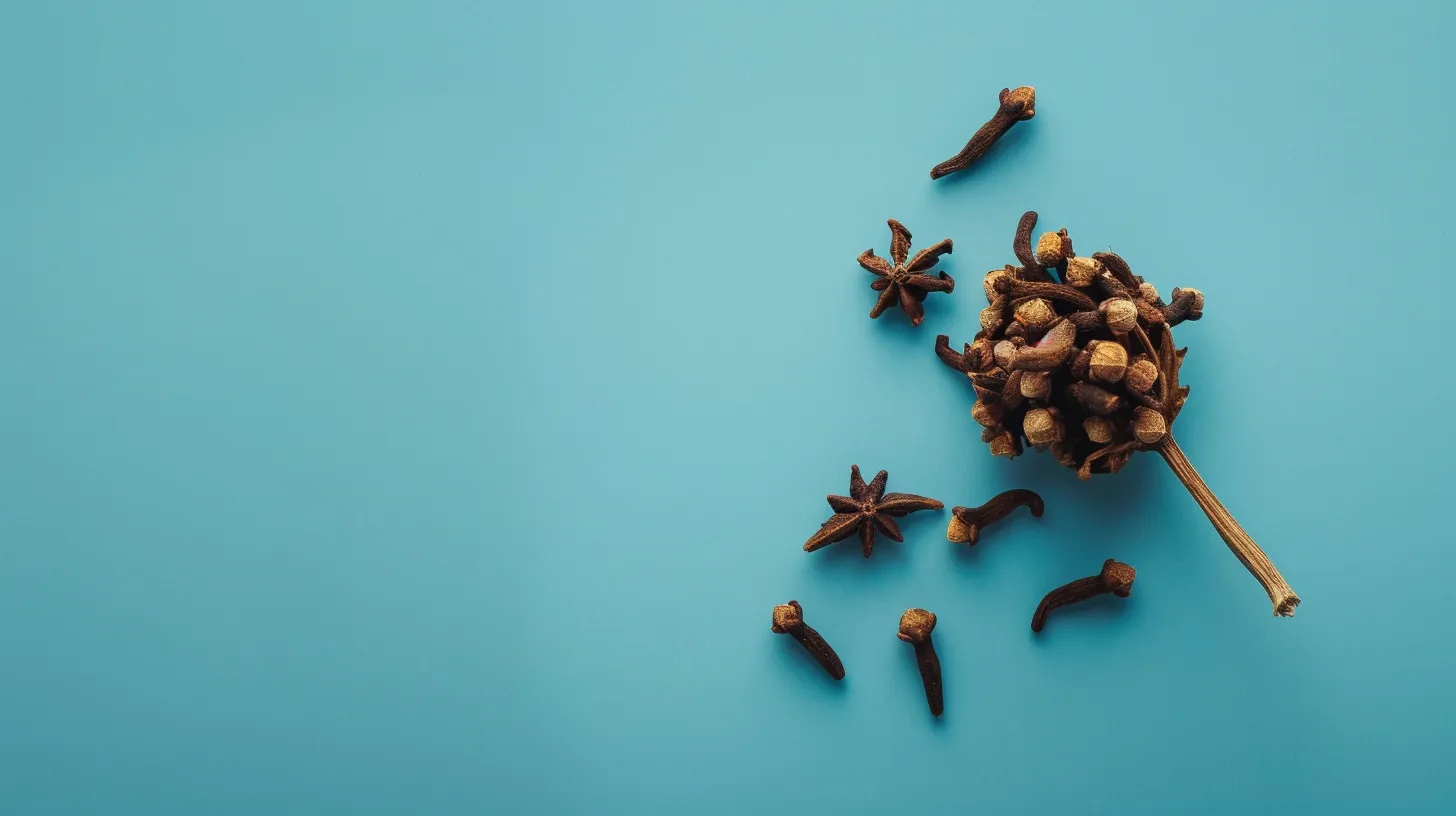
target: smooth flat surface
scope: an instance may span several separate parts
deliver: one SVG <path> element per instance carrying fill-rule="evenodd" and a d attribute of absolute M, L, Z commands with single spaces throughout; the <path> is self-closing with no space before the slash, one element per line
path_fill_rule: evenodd
<path fill-rule="evenodd" d="M 935 3 L 897 10 L 882 3 L 586 4 L 28 2 L 0 10 L 0 636 L 0 811 L 8 814 L 633 813 L 1451 813 L 1452 779 L 1451 423 L 1451 106 L 1451 5 Z M 1207 293 L 1206 319 L 1178 330 L 1193 396 L 1176 429 L 1188 456 L 1305 599 L 1296 620 L 1280 620 L 1159 459 L 1141 457 L 1122 475 L 1084 485 L 1044 457 L 994 461 L 977 442 L 969 388 L 932 356 L 934 335 L 974 333 L 982 273 L 1008 262 L 1016 218 L 1030 208 L 1085 252 L 1111 247 L 1163 290 L 1194 285 Z M 972 505 L 1009 486 L 1041 490 L 1048 514 L 1010 519 L 972 551 L 944 541 L 945 512 L 909 517 L 906 543 L 801 553 L 854 464 L 891 471 L 890 488 Z M 854 256 L 888 249 L 887 217 L 905 221 L 920 247 L 952 236 L 957 293 L 930 298 L 925 326 L 865 318 L 874 296 Z M 1039 109 L 969 175 L 932 184 L 926 175 L 991 114 L 999 88 L 1034 83 Z M 1111 555 L 1139 568 L 1133 597 L 1066 611 L 1037 639 L 1027 625 L 1039 596 Z M 937 611 L 948 713 L 933 723 L 896 621 L 909 605 Z M 837 687 L 770 625 L 770 607 L 793 597 L 839 651 L 850 676 Z"/>

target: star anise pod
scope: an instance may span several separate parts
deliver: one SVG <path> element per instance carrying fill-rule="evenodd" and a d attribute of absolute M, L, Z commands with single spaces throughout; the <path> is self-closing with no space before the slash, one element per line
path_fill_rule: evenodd
<path fill-rule="evenodd" d="M 907 261 L 911 244 L 911 233 L 897 220 L 891 219 L 887 221 L 893 235 L 889 260 L 876 256 L 872 248 L 867 250 L 858 258 L 858 264 L 878 277 L 871 284 L 872 289 L 882 293 L 868 315 L 874 320 L 896 302 L 916 327 L 924 320 L 923 303 L 929 292 L 953 292 L 955 282 L 951 276 L 941 270 L 936 278 L 928 274 L 942 256 L 952 252 L 953 243 L 951 239 L 946 239 L 917 253 L 914 258 Z"/>
<path fill-rule="evenodd" d="M 866 484 L 857 465 L 852 465 L 849 497 L 830 494 L 826 499 L 835 512 L 804 545 L 804 551 L 810 552 L 859 533 L 864 557 L 869 558 L 873 550 L 877 529 L 895 542 L 903 542 L 903 537 L 894 519 L 919 510 L 940 510 L 944 506 L 942 502 L 915 494 L 884 492 L 888 476 L 887 471 L 881 470 L 870 483 Z"/>

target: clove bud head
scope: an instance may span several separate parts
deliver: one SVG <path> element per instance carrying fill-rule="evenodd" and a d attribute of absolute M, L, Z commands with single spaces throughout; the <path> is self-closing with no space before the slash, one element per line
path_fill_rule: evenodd
<path fill-rule="evenodd" d="M 1050 267 L 1059 265 L 1070 256 L 1070 242 L 1065 230 L 1058 232 L 1046 232 L 1039 237 L 1036 249 L 1036 259 L 1039 264 Z"/>
<path fill-rule="evenodd" d="M 1104 563 L 1099 575 L 1106 591 L 1120 597 L 1128 597 L 1136 577 L 1136 569 L 1130 565 L 1109 558 Z"/>
<path fill-rule="evenodd" d="M 916 608 L 910 608 L 902 615 L 897 636 L 900 640 L 915 644 L 925 643 L 929 638 L 936 625 L 937 619 L 934 613 L 924 609 Z"/>
<path fill-rule="evenodd" d="M 1035 88 L 1030 86 L 1023 86 L 1014 89 L 1002 91 L 999 99 L 1001 112 L 1017 116 L 1018 121 L 1024 121 L 1033 118 L 1035 114 Z"/>
<path fill-rule="evenodd" d="M 789 632 L 804 625 L 802 607 L 794 600 L 786 604 L 776 605 L 773 610 L 772 623 L 772 631 L 780 634 Z"/>
<path fill-rule="evenodd" d="M 1064 277 L 1067 284 L 1081 288 L 1089 287 L 1093 285 L 1102 269 L 1098 261 L 1092 258 L 1084 257 L 1073 257 L 1068 259 Z"/>
<path fill-rule="evenodd" d="M 1118 335 L 1125 335 L 1136 328 L 1139 314 L 1135 305 L 1131 300 L 1120 298 L 1105 300 L 1098 306 L 1108 329 Z"/>

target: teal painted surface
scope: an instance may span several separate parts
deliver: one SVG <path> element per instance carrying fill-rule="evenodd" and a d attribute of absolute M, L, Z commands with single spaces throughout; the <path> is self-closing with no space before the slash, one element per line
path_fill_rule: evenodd
<path fill-rule="evenodd" d="M 931 3 L 895 10 L 882 4 L 269 3 L 10 3 L 0 20 L 0 811 L 7 813 L 1093 813 L 1452 812 L 1452 552 L 1445 514 L 1453 484 L 1448 244 L 1454 114 L 1442 97 L 1456 60 L 1436 35 L 1456 22 L 1450 5 Z M 1140 456 L 1121 476 L 1084 485 L 1044 457 L 993 461 L 977 443 L 969 390 L 930 353 L 935 333 L 973 334 L 982 272 L 1009 262 L 1012 228 L 1026 208 L 1071 231 L 1081 252 L 1112 248 L 1157 285 L 1202 288 L 1207 317 L 1179 330 L 1192 397 L 1176 431 L 1191 460 L 1305 599 L 1296 620 L 1281 620 L 1159 460 Z M 1017 516 L 969 551 L 944 541 L 945 514 L 918 514 L 868 562 L 848 547 L 801 553 L 854 464 L 891 471 L 890 487 L 971 505 L 1006 487 L 1034 487 L 1048 498 L 1043 520 Z M 887 217 L 904 220 L 921 246 L 952 236 L 957 293 L 929 299 L 925 326 L 865 318 L 874 296 L 854 256 L 888 244 Z M 990 115 L 996 90 L 1033 83 L 1039 109 L 971 173 L 932 185 L 926 174 Z M 1058 615 L 1038 640 L 1026 626 L 1039 596 L 1114 556 L 1139 568 L 1134 596 Z M 909 605 L 936 610 L 948 713 L 932 723 L 896 620 Z M 770 607 L 793 597 L 840 652 L 849 678 L 833 687 L 791 642 L 769 634 Z"/>

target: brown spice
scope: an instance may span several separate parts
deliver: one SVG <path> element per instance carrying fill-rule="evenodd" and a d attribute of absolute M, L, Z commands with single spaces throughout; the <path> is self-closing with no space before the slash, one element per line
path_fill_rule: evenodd
<path fill-rule="evenodd" d="M 981 531 L 987 526 L 1004 518 L 1019 507 L 1027 507 L 1034 518 L 1040 518 L 1044 512 L 1044 501 L 1036 492 L 1026 489 L 1013 489 L 998 494 L 979 507 L 972 508 L 957 506 L 952 508 L 952 517 L 947 528 L 947 539 L 952 542 L 964 543 L 974 547 L 978 542 Z"/>
<path fill-rule="evenodd" d="M 804 545 L 805 552 L 811 552 L 835 542 L 843 540 L 858 533 L 864 557 L 871 558 L 877 530 L 898 543 L 904 540 L 895 519 L 920 510 L 938 510 L 943 508 L 943 503 L 923 496 L 905 493 L 884 493 L 888 471 L 881 470 L 871 482 L 866 484 L 857 465 L 852 465 L 849 497 L 829 494 L 827 501 L 835 512 Z"/>
<path fill-rule="evenodd" d="M 834 679 L 841 680 L 845 677 L 845 670 L 838 655 L 819 633 L 804 622 L 802 606 L 796 601 L 791 599 L 787 604 L 774 606 L 771 630 L 776 633 L 789 634 L 805 648 Z"/>
<path fill-rule="evenodd" d="M 887 222 L 893 234 L 889 260 L 876 256 L 872 248 L 859 255 L 858 264 L 878 277 L 871 284 L 871 288 L 882 293 L 869 313 L 872 319 L 877 318 L 886 310 L 897 303 L 915 326 L 920 325 L 924 318 L 923 302 L 930 292 L 953 292 L 955 280 L 943 270 L 934 278 L 929 273 L 942 256 L 952 252 L 953 244 L 952 239 L 946 239 L 919 252 L 910 260 L 911 233 L 898 221 L 891 219 Z"/>
<path fill-rule="evenodd" d="M 1059 607 L 1087 600 L 1096 596 L 1109 593 L 1124 598 L 1129 596 L 1136 574 L 1135 569 L 1129 565 L 1109 558 L 1104 563 L 1100 573 L 1091 577 L 1079 579 L 1053 590 L 1044 597 L 1036 609 L 1031 624 L 1032 632 L 1039 633 L 1043 630 L 1048 613 Z"/>
<path fill-rule="evenodd" d="M 930 712 L 938 718 L 943 712 L 943 691 L 940 661 L 934 650 L 931 634 L 938 622 L 935 614 L 925 609 L 911 608 L 903 614 L 899 625 L 898 638 L 913 645 L 919 670 L 921 675 Z"/>
<path fill-rule="evenodd" d="M 987 275 L 984 285 L 990 305 L 982 313 L 975 355 L 951 353 L 948 337 L 937 337 L 936 352 L 947 365 L 969 375 L 977 397 L 976 419 L 993 455 L 1016 458 L 1027 444 L 1048 452 L 1082 478 L 1119 472 L 1137 451 L 1157 451 L 1209 517 L 1221 537 L 1267 591 L 1277 616 L 1292 616 L 1300 600 L 1267 557 L 1217 501 L 1174 441 L 1172 429 L 1189 393 L 1177 378 L 1185 352 L 1174 347 L 1172 327 L 1201 318 L 1205 297 L 1197 289 L 1173 289 L 1171 303 L 1163 303 L 1155 287 L 1134 274 L 1126 260 L 1113 252 L 1099 252 L 1086 259 L 1075 255 L 1066 230 L 1043 234 L 1034 249 L 1031 240 L 1038 214 L 1030 210 L 1018 222 L 1011 248 L 1020 264 Z"/>
<path fill-rule="evenodd" d="M 1017 122 L 1032 119 L 1035 114 L 1035 89 L 1024 85 L 1013 90 L 1003 88 L 1000 93 L 998 111 L 971 138 L 957 155 L 933 167 L 929 174 L 933 180 L 965 169 L 978 159 Z"/>

